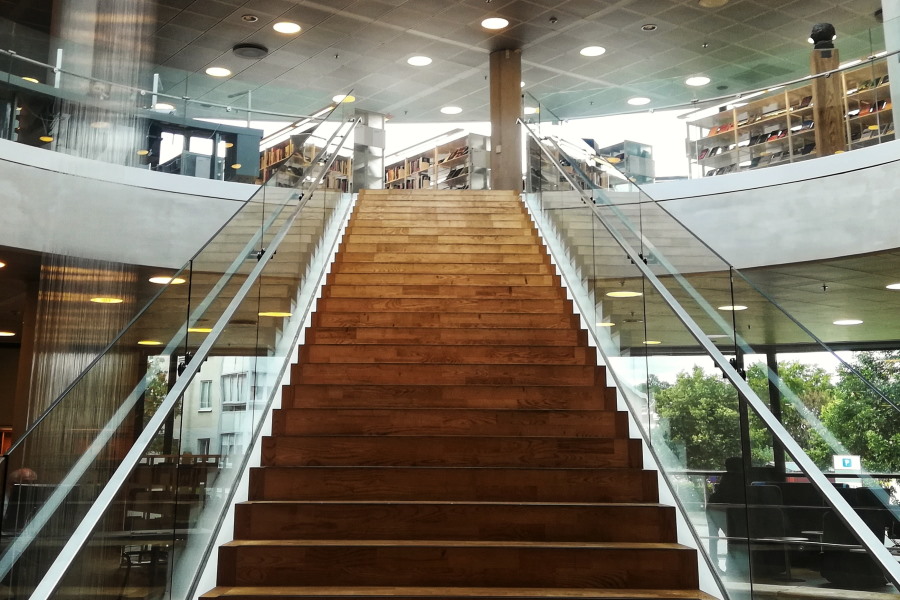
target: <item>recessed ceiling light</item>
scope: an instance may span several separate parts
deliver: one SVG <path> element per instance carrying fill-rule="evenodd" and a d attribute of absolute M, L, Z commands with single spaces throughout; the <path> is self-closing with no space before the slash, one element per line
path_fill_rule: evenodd
<path fill-rule="evenodd" d="M 210 333 L 212 330 L 212 328 L 198 327 L 190 327 L 192 328 L 188 328 L 188 332 L 193 333 Z"/>
<path fill-rule="evenodd" d="M 520 87 L 523 88 L 525 87 L 525 82 L 523 81 L 520 82 Z"/>
<path fill-rule="evenodd" d="M 138 345 L 149 346 L 158 346 L 162 345 L 162 342 L 155 340 L 141 340 L 137 342 Z"/>
<path fill-rule="evenodd" d="M 894 283 L 886 285 L 886 289 L 895 290 L 900 290 L 900 283 Z M 3 263 L 0 263 L 1 267 Z"/>
<path fill-rule="evenodd" d="M 698 5 L 704 8 L 716 8 L 721 7 L 728 3 L 729 0 L 699 0 Z"/>
<path fill-rule="evenodd" d="M 719 306 L 717 310 L 728 311 L 738 311 L 747 310 L 748 307 L 743 305 L 727 305 L 723 306 Z"/>
<path fill-rule="evenodd" d="M 278 22 L 273 25 L 273 29 L 279 33 L 288 34 L 293 34 L 297 33 L 301 30 L 301 26 L 297 23 L 286 21 Z"/>
<path fill-rule="evenodd" d="M 46 135 L 44 136 L 40 136 L 39 139 L 40 141 L 49 143 L 53 141 L 53 137 L 51 136 Z"/>
<path fill-rule="evenodd" d="M 231 168 L 236 170 L 241 168 L 243 164 L 239 163 L 235 163 L 231 165 Z"/>
<path fill-rule="evenodd" d="M 157 102 L 159 103 L 154 104 L 153 108 L 157 110 L 173 110 L 175 109 L 174 105 L 170 104 L 171 103 Z"/>
<path fill-rule="evenodd" d="M 642 292 L 630 291 L 623 290 L 621 291 L 616 291 L 608 292 L 605 296 L 616 298 L 625 298 L 638 297 L 643 295 Z"/>
<path fill-rule="evenodd" d="M 600 46 L 589 46 L 580 50 L 580 54 L 587 57 L 596 57 L 601 55 L 605 53 L 606 49 Z"/>
<path fill-rule="evenodd" d="M 657 25 L 652 23 L 648 23 L 641 26 L 641 30 L 646 32 L 650 32 L 655 31 L 659 28 Z"/>
<path fill-rule="evenodd" d="M 211 76 L 216 77 L 227 77 L 231 75 L 231 71 L 229 69 L 222 67 L 210 67 L 205 70 L 205 73 Z"/>
<path fill-rule="evenodd" d="M 259 316 L 268 317 L 289 317 L 293 314 L 291 312 L 277 311 L 265 311 L 257 313 Z"/>
<path fill-rule="evenodd" d="M 2 268 L 6 266 L 6 263 L 2 261 L 0 261 L 0 268 Z M 888 287 L 890 287 L 889 285 Z"/>
<path fill-rule="evenodd" d="M 234 143 L 230 142 L 225 142 L 224 145 L 225 148 L 232 148 L 234 145 Z"/>
<path fill-rule="evenodd" d="M 646 340 L 642 342 L 645 345 L 659 345 L 663 342 L 656 340 Z"/>
<path fill-rule="evenodd" d="M 155 276 L 150 278 L 149 277 L 149 282 L 157 284 L 166 285 L 164 284 L 178 285 L 186 283 L 186 279 L 178 277 L 160 276 Z"/>
<path fill-rule="evenodd" d="M 22 77 L 23 80 L 26 81 L 33 83 L 39 83 L 39 82 L 36 78 L 30 77 Z"/>
<path fill-rule="evenodd" d="M 597 321 L 596 326 L 601 327 L 612 327 L 616 324 L 612 322 L 598 322 Z"/>
<path fill-rule="evenodd" d="M 429 65 L 433 62 L 430 57 L 418 55 L 419 56 L 413 56 L 407 59 L 407 63 L 413 66 L 425 66 Z"/>
<path fill-rule="evenodd" d="M 449 115 L 454 115 L 459 114 L 463 111 L 461 107 L 453 106 L 445 106 L 440 109 L 441 113 Z"/>
<path fill-rule="evenodd" d="M 242 21 L 251 23 L 258 22 L 259 19 L 258 16 L 251 14 L 245 14 L 241 16 Z"/>
<path fill-rule="evenodd" d="M 332 102 L 339 103 L 350 103 L 355 102 L 356 98 L 351 95 L 337 95 L 332 98 Z"/>
<path fill-rule="evenodd" d="M 620 163 L 622 159 L 621 159 L 617 156 L 611 156 L 606 158 L 606 161 L 611 164 L 616 164 Z"/>
<path fill-rule="evenodd" d="M 687 85 L 697 87 L 707 85 L 711 81 L 709 77 L 703 76 L 693 76 L 686 79 L 685 82 Z"/>
<path fill-rule="evenodd" d="M 858 319 L 841 319 L 833 322 L 834 325 L 845 326 L 858 325 L 863 323 L 863 321 Z"/>
<path fill-rule="evenodd" d="M 16 335 L 14 332 L 8 331 L 0 331 L 0 337 L 12 337 Z"/>
<path fill-rule="evenodd" d="M 104 121 L 95 121 L 90 123 L 90 127 L 94 128 L 95 129 L 104 129 L 109 127 L 111 123 Z"/>
<path fill-rule="evenodd" d="M 493 17 L 484 19 L 481 23 L 482 27 L 489 29 L 495 30 L 502 29 L 508 26 L 509 22 L 507 19 L 499 17 Z"/>
<path fill-rule="evenodd" d="M 146 149 L 139 149 L 141 150 L 137 150 L 136 154 L 140 156 L 145 156 L 149 155 L 150 151 Z"/>
<path fill-rule="evenodd" d="M 650 98 L 644 97 L 634 97 L 629 99 L 628 99 L 627 103 L 634 106 L 642 106 L 650 103 L 651 102 Z"/>
<path fill-rule="evenodd" d="M 90 299 L 91 302 L 103 304 L 116 304 L 124 302 L 123 298 L 109 297 L 95 297 Z"/>
<path fill-rule="evenodd" d="M 524 114 L 528 115 L 537 114 L 540 112 L 538 107 L 527 107 L 527 105 L 524 109 Z"/>

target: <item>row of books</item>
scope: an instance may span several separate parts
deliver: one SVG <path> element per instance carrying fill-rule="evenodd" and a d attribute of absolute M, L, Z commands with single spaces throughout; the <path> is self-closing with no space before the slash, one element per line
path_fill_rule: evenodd
<path fill-rule="evenodd" d="M 469 147 L 467 146 L 457 148 L 451 152 L 440 157 L 438 161 L 439 164 L 467 155 L 469 152 Z"/>
<path fill-rule="evenodd" d="M 698 160 L 702 160 L 723 154 L 736 148 L 748 147 L 779 140 L 787 137 L 788 129 L 777 129 L 769 132 L 751 136 L 735 144 L 719 146 L 701 149 L 698 155 Z M 795 133 L 804 130 L 813 129 L 814 123 L 811 119 L 790 129 Z"/>
<path fill-rule="evenodd" d="M 448 180 L 463 176 L 468 174 L 469 170 L 468 166 L 461 166 L 449 170 L 444 180 Z"/>
<path fill-rule="evenodd" d="M 847 95 L 850 95 L 881 86 L 889 83 L 889 75 L 886 75 L 869 80 L 865 80 L 859 83 L 855 88 L 851 88 L 846 91 Z"/>
<path fill-rule="evenodd" d="M 847 116 L 849 118 L 855 117 L 867 114 L 871 114 L 883 110 L 892 109 L 892 103 L 888 100 L 882 100 L 874 103 L 860 102 L 860 107 L 848 111 Z"/>
<path fill-rule="evenodd" d="M 286 145 L 273 147 L 266 150 L 261 153 L 260 164 L 260 171 L 272 164 L 282 160 L 293 154 L 294 148 L 292 143 L 288 142 Z"/>
<path fill-rule="evenodd" d="M 735 172 L 744 168 L 752 169 L 779 163 L 787 160 L 791 158 L 792 154 L 791 150 L 784 150 L 752 158 L 749 162 L 741 163 L 736 163 L 710 170 L 705 173 L 706 177 L 721 175 Z M 808 155 L 814 151 L 815 147 L 815 143 L 810 143 L 793 150 L 793 156 L 797 157 Z"/>
<path fill-rule="evenodd" d="M 388 189 L 427 189 L 431 187 L 431 177 L 427 174 L 419 175 L 421 176 L 402 179 L 398 181 L 391 182 L 386 185 Z"/>
<path fill-rule="evenodd" d="M 894 122 L 890 122 L 873 129 L 867 128 L 863 130 L 856 130 L 851 135 L 851 142 L 862 141 L 884 136 L 894 135 Z"/>

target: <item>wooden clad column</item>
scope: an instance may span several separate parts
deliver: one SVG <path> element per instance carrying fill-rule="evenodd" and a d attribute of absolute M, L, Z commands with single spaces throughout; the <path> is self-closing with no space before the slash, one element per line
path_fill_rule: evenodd
<path fill-rule="evenodd" d="M 830 77 L 819 77 L 813 80 L 813 105 L 815 129 L 816 152 L 818 156 L 827 156 L 846 149 L 846 139 L 845 116 L 840 75 L 834 75 Z M 836 48 L 828 49 L 813 49 L 811 57 L 811 74 L 815 75 L 836 69 L 839 65 L 839 54 Z"/>
<path fill-rule="evenodd" d="M 518 193 L 522 188 L 521 130 L 516 121 L 521 115 L 521 50 L 515 49 L 494 51 L 490 56 L 490 84 L 491 138 L 491 190 L 512 190 Z"/>

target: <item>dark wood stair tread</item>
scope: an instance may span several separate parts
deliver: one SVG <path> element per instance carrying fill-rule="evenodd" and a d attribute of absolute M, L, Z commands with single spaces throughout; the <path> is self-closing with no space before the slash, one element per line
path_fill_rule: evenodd
<path fill-rule="evenodd" d="M 522 599 L 625 600 L 717 600 L 713 596 L 694 590 L 621 589 L 535 588 L 427 587 L 304 587 L 287 586 L 283 587 L 217 587 L 200 598 L 232 598 L 236 600 L 271 597 L 317 599 L 332 598 L 350 599 L 363 598 L 403 598 L 409 600 L 427 599 L 431 600 L 450 599 L 477 600 L 499 598 L 514 600 Z"/>

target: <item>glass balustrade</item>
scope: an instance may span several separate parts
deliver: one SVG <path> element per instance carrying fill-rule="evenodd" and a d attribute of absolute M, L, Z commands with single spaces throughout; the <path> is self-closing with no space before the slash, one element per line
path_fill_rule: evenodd
<path fill-rule="evenodd" d="M 762 597 L 791 588 L 840 589 L 849 598 L 859 591 L 895 594 L 897 498 L 893 485 L 897 466 L 884 458 L 898 430 L 893 354 L 861 353 L 845 361 L 802 324 L 805 317 L 831 308 L 825 296 L 805 307 L 800 319 L 756 286 L 753 274 L 744 275 L 715 253 L 631 182 L 630 192 L 596 183 L 618 167 L 600 158 L 578 163 L 553 136 L 527 135 L 529 201 L 560 264 L 613 378 L 693 528 L 710 568 L 731 597 Z M 834 374 L 817 365 L 824 355 L 838 368 Z M 805 362 L 799 351 L 815 352 L 815 361 Z M 832 509 L 835 494 L 846 503 Z M 848 512 L 860 518 L 847 525 Z"/>
<path fill-rule="evenodd" d="M 245 463 L 296 341 L 336 235 L 336 225 L 347 211 L 350 195 L 321 185 L 333 172 L 335 158 L 351 154 L 352 125 L 345 110 L 337 108 L 309 139 L 309 144 L 273 166 L 273 176 L 184 268 L 156 274 L 169 280 L 132 321 L 48 409 L 3 458 L 6 503 L 2 526 L 0 572 L 12 595 L 28 596 L 53 568 L 69 567 L 60 594 L 78 593 L 96 597 L 108 593 L 183 595 L 194 584 L 234 491 L 236 479 Z M 111 481 L 115 489 L 89 541 L 78 554 L 65 544 Z M 139 450 L 131 472 L 121 472 L 121 464 L 149 426 L 151 440 Z M 182 389 L 172 409 L 157 415 L 174 386 Z"/>

